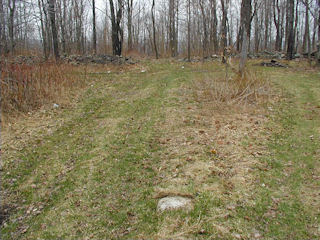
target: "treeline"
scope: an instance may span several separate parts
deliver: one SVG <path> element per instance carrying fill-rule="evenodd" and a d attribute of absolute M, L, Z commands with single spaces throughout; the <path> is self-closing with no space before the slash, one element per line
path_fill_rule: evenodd
<path fill-rule="evenodd" d="M 213 54 L 226 54 L 227 49 L 234 52 L 248 52 L 255 53 L 263 51 L 285 52 L 290 60 L 298 53 L 303 54 L 308 57 L 315 56 L 319 59 L 320 46 L 320 0 L 156 0 L 17 0 L 0 0 L 0 24 L 1 55 L 29 54 L 36 52 L 42 52 L 44 57 L 79 54 L 111 53 L 115 55 L 130 54 L 153 55 L 157 57 L 167 57 L 184 56 L 190 58 L 194 56 L 209 56 Z M 243 51 L 243 47 L 247 47 L 247 51 Z"/>

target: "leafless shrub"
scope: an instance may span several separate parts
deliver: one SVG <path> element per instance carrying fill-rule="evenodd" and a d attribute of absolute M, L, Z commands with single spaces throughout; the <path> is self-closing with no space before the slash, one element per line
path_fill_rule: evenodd
<path fill-rule="evenodd" d="M 227 78 L 217 77 L 211 75 L 207 75 L 201 78 L 194 81 L 195 95 L 198 101 L 203 102 L 213 102 L 213 104 L 227 103 L 230 104 L 241 104 L 244 102 L 250 103 L 257 101 L 259 97 L 263 97 L 268 96 L 269 90 L 268 82 L 265 77 L 258 73 L 253 71 L 247 71 L 243 77 L 238 74 L 234 74 L 230 77 Z"/>
<path fill-rule="evenodd" d="M 55 102 L 59 102 L 60 99 L 67 95 L 72 88 L 78 87 L 82 84 L 84 79 L 79 72 L 76 71 L 76 67 L 66 64 L 62 65 L 58 65 L 51 63 L 44 63 L 31 65 L 19 64 L 5 63 L 1 70 L 1 110 L 3 115 L 9 115 L 16 112 L 27 112 L 38 108 L 45 104 Z"/>

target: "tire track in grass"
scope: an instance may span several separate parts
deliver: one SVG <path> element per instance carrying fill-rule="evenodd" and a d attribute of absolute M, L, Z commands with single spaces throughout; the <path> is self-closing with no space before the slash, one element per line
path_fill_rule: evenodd
<path fill-rule="evenodd" d="M 78 238 L 89 237 L 98 238 L 141 235 L 151 233 L 157 225 L 155 214 L 148 215 L 155 210 L 154 200 L 150 200 L 155 175 L 154 166 L 157 162 L 157 154 L 158 148 L 156 140 L 159 134 L 153 127 L 161 117 L 162 100 L 171 77 L 164 74 L 159 77 L 154 77 L 150 80 L 147 75 L 132 74 L 131 78 L 114 83 L 110 93 L 100 89 L 105 85 L 97 86 L 98 91 L 89 93 L 80 113 L 49 137 L 40 145 L 24 149 L 21 153 L 25 159 L 24 163 L 12 169 L 13 174 L 18 174 L 20 178 L 14 187 L 21 198 L 26 200 L 21 207 L 2 230 L 3 239 L 20 238 L 25 239 L 46 238 Z M 31 212 L 38 207 L 38 203 L 43 204 L 43 209 L 37 214 L 26 214 L 26 209 L 32 205 Z M 110 126 L 103 121 L 110 118 L 119 119 L 113 122 L 112 131 L 108 132 Z M 36 188 L 28 186 L 30 182 L 35 182 Z M 144 91 L 150 89 L 149 94 Z M 9 175 L 7 181 L 13 176 Z"/>

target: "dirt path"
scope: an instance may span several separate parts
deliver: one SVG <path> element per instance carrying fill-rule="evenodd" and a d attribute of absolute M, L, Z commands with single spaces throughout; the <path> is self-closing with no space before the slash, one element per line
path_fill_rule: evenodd
<path fill-rule="evenodd" d="M 163 62 L 155 64 L 146 64 L 143 68 L 119 73 L 92 75 L 95 80 L 75 109 L 68 109 L 60 113 L 59 124 L 53 124 L 54 116 L 48 123 L 48 127 L 38 135 L 21 144 L 12 131 L 5 134 L 4 143 L 3 189 L 6 193 L 4 204 L 10 208 L 10 215 L 1 228 L 2 239 L 228 239 L 289 239 L 293 234 L 302 238 L 318 237 L 319 201 L 319 177 L 319 128 L 319 86 L 316 73 L 308 73 L 309 80 L 302 84 L 303 75 L 283 70 L 274 73 L 284 89 L 292 95 L 268 110 L 260 104 L 242 106 L 222 104 L 218 106 L 212 101 L 203 101 L 197 87 L 197 81 L 223 76 L 221 65 L 204 64 L 190 65 L 181 68 L 182 64 Z M 186 195 L 191 197 L 194 206 L 190 212 L 178 211 L 158 213 L 156 209 L 158 198 L 167 195 Z M 285 77 L 289 75 L 297 77 L 293 82 Z M 291 146 L 296 146 L 293 152 Z"/>

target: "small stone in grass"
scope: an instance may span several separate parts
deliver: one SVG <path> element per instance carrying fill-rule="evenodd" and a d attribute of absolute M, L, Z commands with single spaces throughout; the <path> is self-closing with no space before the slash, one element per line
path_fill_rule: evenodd
<path fill-rule="evenodd" d="M 192 207 L 192 203 L 191 199 L 179 196 L 167 196 L 169 197 L 165 197 L 159 200 L 158 205 L 157 207 L 158 211 L 162 211 L 180 209 L 189 209 Z"/>

